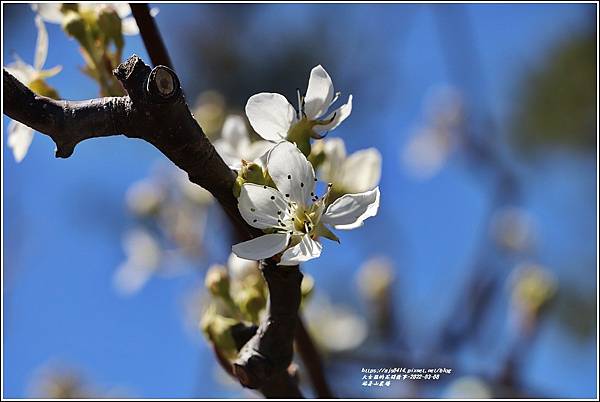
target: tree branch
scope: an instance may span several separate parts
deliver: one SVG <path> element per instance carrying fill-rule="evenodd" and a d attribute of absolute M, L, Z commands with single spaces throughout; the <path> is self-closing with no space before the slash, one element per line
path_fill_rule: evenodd
<path fill-rule="evenodd" d="M 155 66 L 162 65 L 166 66 L 175 71 L 175 69 L 170 59 L 169 54 L 163 41 L 155 21 L 150 12 L 150 9 L 147 3 L 129 3 L 133 15 L 139 28 L 143 42 L 152 62 Z"/>
<path fill-rule="evenodd" d="M 332 399 L 334 396 L 328 384 L 324 373 L 322 360 L 318 351 L 312 339 L 305 326 L 301 316 L 299 313 L 297 320 L 295 335 L 295 340 L 297 349 L 304 363 L 317 397 L 321 399 Z"/>
<path fill-rule="evenodd" d="M 236 199 L 232 192 L 235 175 L 222 160 L 193 117 L 186 104 L 178 78 L 171 69 L 161 65 L 151 69 L 138 56 L 133 55 L 113 72 L 128 93 L 127 97 L 103 98 L 77 102 L 51 99 L 35 94 L 7 71 L 3 70 L 4 114 L 51 137 L 56 145 L 56 157 L 66 158 L 72 155 L 77 144 L 86 139 L 121 134 L 131 138 L 142 139 L 152 144 L 181 169 L 188 173 L 190 180 L 208 190 L 219 202 L 244 238 L 249 239 L 263 233 L 247 225 L 239 213 Z M 242 385 L 259 389 L 266 397 L 302 397 L 297 385 L 288 371 L 293 355 L 293 341 L 297 314 L 300 302 L 300 285 L 302 277 L 298 267 L 277 267 L 273 261 L 262 262 L 262 271 L 269 288 L 270 299 L 269 316 L 242 348 L 233 370 Z"/>
<path fill-rule="evenodd" d="M 243 386 L 253 389 L 259 389 L 266 397 L 288 397 L 301 398 L 302 396 L 297 386 L 287 371 L 292 361 L 293 355 L 293 342 L 297 319 L 297 315 L 301 300 L 301 284 L 303 276 L 298 266 L 287 267 L 279 266 L 272 259 L 262 261 L 260 268 L 269 290 L 269 301 L 267 317 L 263 320 L 253 336 L 242 347 L 233 366 L 233 371 Z M 234 333 L 234 337 L 238 338 L 244 334 Z"/>

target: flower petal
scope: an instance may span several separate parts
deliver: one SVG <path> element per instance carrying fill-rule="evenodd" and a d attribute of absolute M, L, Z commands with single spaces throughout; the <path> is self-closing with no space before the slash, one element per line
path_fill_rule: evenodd
<path fill-rule="evenodd" d="M 250 225 L 257 228 L 262 229 L 277 227 L 281 226 L 281 222 L 288 216 L 288 203 L 280 192 L 271 187 L 248 183 L 245 183 L 242 187 L 238 201 L 238 208 L 245 221 Z"/>
<path fill-rule="evenodd" d="M 8 127 L 8 135 L 7 144 L 12 149 L 14 157 L 17 163 L 22 161 L 27 153 L 34 136 L 34 130 L 27 126 L 19 122 L 12 120 Z"/>
<path fill-rule="evenodd" d="M 236 244 L 232 247 L 232 251 L 240 258 L 251 260 L 259 260 L 271 257 L 283 251 L 289 242 L 289 234 L 285 233 L 286 234 L 275 233 L 277 234 L 268 234 L 240 243 Z"/>
<path fill-rule="evenodd" d="M 368 218 L 376 215 L 379 207 L 380 192 L 378 186 L 374 189 L 366 192 L 355 194 L 347 194 L 339 198 L 329 206 L 321 218 L 322 223 L 331 225 L 338 229 L 346 230 L 356 228 L 362 226 L 364 220 Z"/>
<path fill-rule="evenodd" d="M 62 3 L 32 3 L 31 6 L 32 10 L 36 12 L 43 20 L 48 22 L 57 24 L 61 24 L 63 18 L 63 14 L 60 10 Z"/>
<path fill-rule="evenodd" d="M 322 66 L 318 65 L 312 69 L 310 76 L 306 94 L 304 100 L 305 104 L 304 111 L 308 119 L 315 120 L 327 112 L 327 110 L 333 99 L 334 95 L 334 90 L 331 78 Z"/>
<path fill-rule="evenodd" d="M 236 151 L 228 142 L 223 139 L 219 139 L 214 141 L 213 145 L 215 149 L 219 155 L 228 166 L 231 170 L 239 170 L 241 166 L 241 158 Z"/>
<path fill-rule="evenodd" d="M 325 160 L 321 166 L 320 171 L 323 180 L 327 182 L 334 183 L 339 181 L 337 178 L 343 173 L 341 170 L 346 157 L 346 150 L 344 142 L 341 138 L 333 138 L 325 140 L 323 150 L 326 156 Z"/>
<path fill-rule="evenodd" d="M 277 187 L 280 193 L 284 195 L 287 199 L 302 205 L 306 205 L 306 201 L 314 190 L 315 184 L 315 174 L 312 166 L 296 146 L 292 143 L 286 141 L 278 144 L 270 151 L 267 161 L 267 168 L 270 175 Z"/>
<path fill-rule="evenodd" d="M 242 151 L 241 155 L 243 159 L 252 162 L 259 163 L 263 155 L 267 154 L 275 145 L 274 143 L 267 141 L 259 140 L 261 141 L 256 141 L 250 144 L 246 149 Z"/>
<path fill-rule="evenodd" d="M 134 17 L 127 17 L 122 19 L 122 31 L 123 35 L 132 36 L 139 34 L 139 28 L 136 21 Z"/>
<path fill-rule="evenodd" d="M 264 139 L 270 141 L 280 141 L 286 137 L 291 126 L 296 120 L 294 108 L 289 103 L 284 96 L 276 93 L 259 93 L 249 98 L 245 108 L 246 114 L 254 130 Z"/>
<path fill-rule="evenodd" d="M 341 170 L 340 185 L 344 191 L 351 193 L 359 193 L 372 189 L 379 184 L 381 173 L 381 166 L 382 160 L 380 152 L 374 148 L 370 148 L 355 152 L 346 159 Z"/>
<path fill-rule="evenodd" d="M 319 257 L 322 250 L 322 244 L 311 239 L 310 235 L 306 234 L 301 239 L 300 243 L 286 250 L 282 255 L 281 260 L 277 265 L 295 265 Z"/>
<path fill-rule="evenodd" d="M 352 101 L 353 97 L 350 95 L 347 103 L 343 105 L 322 120 L 327 121 L 331 120 L 331 122 L 327 124 L 323 125 L 314 125 L 314 131 L 318 133 L 318 134 L 333 130 L 338 126 L 351 114 L 352 108 Z"/>
<path fill-rule="evenodd" d="M 30 65 L 24 62 L 19 56 L 15 54 L 15 61 L 7 66 L 5 68 L 8 72 L 24 84 L 28 85 L 37 77 L 37 73 L 35 69 Z"/>
<path fill-rule="evenodd" d="M 249 146 L 250 142 L 246 126 L 244 120 L 241 116 L 233 115 L 229 115 L 224 122 L 221 134 L 222 139 L 229 143 L 233 149 L 238 151 L 239 155 L 241 150 Z"/>
<path fill-rule="evenodd" d="M 124 18 L 130 15 L 131 13 L 131 9 L 128 3 L 122 2 L 118 2 L 114 3 L 100 3 L 96 5 L 99 7 L 106 5 L 113 7 L 117 13 L 120 18 Z"/>
<path fill-rule="evenodd" d="M 41 16 L 36 14 L 35 22 L 38 32 L 37 40 L 36 44 L 34 60 L 34 65 L 35 70 L 40 70 L 42 69 L 47 57 L 48 45 L 48 34 Z"/>

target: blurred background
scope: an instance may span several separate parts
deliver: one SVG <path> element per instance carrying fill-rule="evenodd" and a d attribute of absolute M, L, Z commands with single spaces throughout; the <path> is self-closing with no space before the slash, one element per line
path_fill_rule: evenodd
<path fill-rule="evenodd" d="M 156 19 L 195 115 L 210 136 L 217 137 L 226 113 L 242 113 L 248 97 L 260 91 L 284 93 L 294 104 L 296 88 L 305 88 L 311 68 L 321 63 L 331 75 L 336 89 L 354 96 L 353 115 L 331 135 L 342 137 L 349 152 L 375 146 L 383 156 L 380 212 L 361 229 L 339 233 L 341 246 L 327 244 L 321 257 L 303 265 L 302 270 L 314 278 L 314 293 L 302 311 L 323 354 L 327 378 L 337 397 L 516 397 L 591 398 L 597 396 L 597 120 L 596 7 L 591 4 L 342 5 L 310 4 L 159 4 Z M 69 160 L 53 159 L 54 143 L 37 133 L 26 158 L 17 165 L 3 135 L 3 229 L 4 397 L 121 396 L 154 398 L 254 397 L 224 374 L 198 327 L 206 267 L 227 261 L 231 242 L 225 220 L 207 195 L 185 184 L 185 179 L 150 144 L 118 136 L 82 142 Z M 63 65 L 63 72 L 47 81 L 67 100 L 98 97 L 98 85 L 80 71 L 83 62 L 76 42 L 67 38 L 58 24 L 47 24 L 50 42 L 46 66 Z M 37 35 L 33 12 L 28 4 L 3 4 L 3 66 L 13 61 L 15 53 L 31 64 Z M 361 369 L 382 367 L 451 368 L 439 381 L 395 381 L 388 387 L 363 387 Z M 150 62 L 139 36 L 126 37 L 124 58 L 135 52 Z M 307 395 L 312 393 L 301 368 L 301 384 Z M 11 120 L 3 116 L 4 131 Z"/>

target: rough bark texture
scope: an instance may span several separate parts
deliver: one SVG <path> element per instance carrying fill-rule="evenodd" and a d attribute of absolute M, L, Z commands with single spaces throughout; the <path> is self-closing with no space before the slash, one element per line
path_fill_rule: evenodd
<path fill-rule="evenodd" d="M 128 96 L 77 101 L 54 100 L 35 94 L 4 69 L 3 74 L 4 114 L 51 137 L 56 145 L 56 157 L 67 158 L 72 155 L 77 144 L 87 139 L 122 134 L 128 137 L 141 139 L 153 145 L 175 164 L 189 175 L 190 180 L 208 190 L 218 201 L 233 223 L 240 238 L 249 239 L 263 233 L 246 224 L 239 213 L 236 199 L 232 192 L 235 176 L 217 153 L 188 108 L 177 76 L 169 67 L 159 66 L 152 69 L 134 54 L 113 72 L 127 92 Z M 301 298 L 300 293 L 301 274 L 298 267 L 277 267 L 273 261 L 262 262 L 262 271 L 269 288 L 270 299 L 268 317 L 256 331 L 245 332 L 245 340 L 235 365 L 229 371 L 237 377 L 242 385 L 259 390 L 267 397 L 302 398 L 296 381 L 288 370 L 293 356 L 293 343 L 297 314 Z M 227 368 L 228 361 L 219 361 Z"/>

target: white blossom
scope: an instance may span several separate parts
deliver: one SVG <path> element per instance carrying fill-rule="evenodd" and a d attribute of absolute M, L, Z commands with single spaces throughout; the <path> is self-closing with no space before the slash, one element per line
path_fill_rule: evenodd
<path fill-rule="evenodd" d="M 128 3 L 117 3 L 78 3 L 78 8 L 83 12 L 90 12 L 97 13 L 104 7 L 113 7 L 122 21 L 122 33 L 125 35 L 135 35 L 139 34 L 139 29 L 134 17 L 131 16 L 131 9 Z M 43 20 L 50 23 L 61 24 L 63 19 L 63 14 L 61 11 L 61 7 L 63 3 L 35 3 L 31 5 L 32 9 L 40 15 Z M 150 12 L 153 17 L 158 14 L 158 8 L 152 8 Z"/>
<path fill-rule="evenodd" d="M 338 240 L 326 225 L 339 229 L 351 229 L 361 226 L 366 218 L 376 216 L 379 205 L 379 188 L 356 194 L 346 194 L 327 206 L 328 192 L 321 198 L 315 194 L 315 174 L 312 166 L 294 144 L 287 142 L 280 142 L 270 151 L 267 158 L 267 170 L 277 188 L 247 183 L 243 185 L 238 202 L 239 211 L 246 222 L 253 227 L 265 230 L 265 234 L 259 237 L 233 246 L 233 252 L 240 258 L 258 260 L 274 256 L 282 252 L 279 265 L 293 265 L 319 257 L 323 245 L 318 241 L 320 236 Z"/>
<path fill-rule="evenodd" d="M 242 161 L 253 162 L 259 162 L 259 158 L 275 145 L 267 141 L 259 141 L 251 142 L 244 120 L 241 116 L 229 115 L 223 125 L 221 138 L 214 142 L 214 146 L 218 153 L 230 168 L 234 170 L 239 170 L 242 165 Z"/>
<path fill-rule="evenodd" d="M 401 154 L 402 161 L 409 172 L 418 178 L 425 179 L 433 177 L 444 165 L 461 140 L 465 120 L 464 109 L 464 103 L 460 92 L 453 88 L 443 87 L 435 90 L 426 102 L 425 124 L 417 128 L 414 135 L 410 138 Z"/>
<path fill-rule="evenodd" d="M 4 68 L 8 71 L 8 72 L 29 88 L 37 92 L 44 92 L 39 90 L 48 88 L 43 81 L 47 78 L 51 77 L 59 73 L 63 67 L 57 66 L 47 70 L 42 70 L 46 61 L 48 48 L 48 35 L 44 23 L 40 17 L 36 15 L 35 22 L 38 32 L 34 60 L 34 64 L 30 65 L 24 62 L 19 56 L 15 55 L 15 61 Z M 12 149 L 14 157 L 17 162 L 21 162 L 27 153 L 33 139 L 34 131 L 33 129 L 17 121 L 10 121 L 8 128 L 8 135 L 7 144 Z M 43 95 L 49 95 L 43 93 L 39 93 Z"/>
<path fill-rule="evenodd" d="M 319 169 L 322 180 L 332 183 L 336 192 L 343 193 L 354 193 L 363 192 L 375 188 L 379 183 L 381 175 L 381 168 L 382 160 L 380 152 L 374 148 L 369 148 L 347 155 L 345 146 L 343 140 L 339 138 L 332 138 L 324 142 L 323 150 L 325 155 L 325 160 Z"/>
<path fill-rule="evenodd" d="M 129 295 L 135 293 L 141 289 L 147 282 L 159 269 L 162 257 L 162 250 L 157 240 L 148 232 L 142 229 L 136 229 L 129 232 L 124 239 L 123 245 L 126 255 L 126 259 L 118 268 L 113 278 L 114 284 L 119 292 L 125 295 Z"/>
<path fill-rule="evenodd" d="M 334 129 L 351 114 L 352 106 L 352 95 L 350 95 L 347 102 L 334 111 L 327 114 L 328 110 L 339 97 L 339 93 L 335 93 L 331 78 L 322 66 L 318 65 L 312 69 L 306 94 L 303 98 L 298 92 L 298 111 L 293 107 L 282 94 L 274 93 L 259 93 L 249 98 L 245 110 L 251 125 L 262 138 L 269 141 L 278 142 L 286 139 L 290 140 L 291 134 L 295 128 L 303 129 L 307 128 L 314 132 L 317 138 L 321 134 Z"/>

